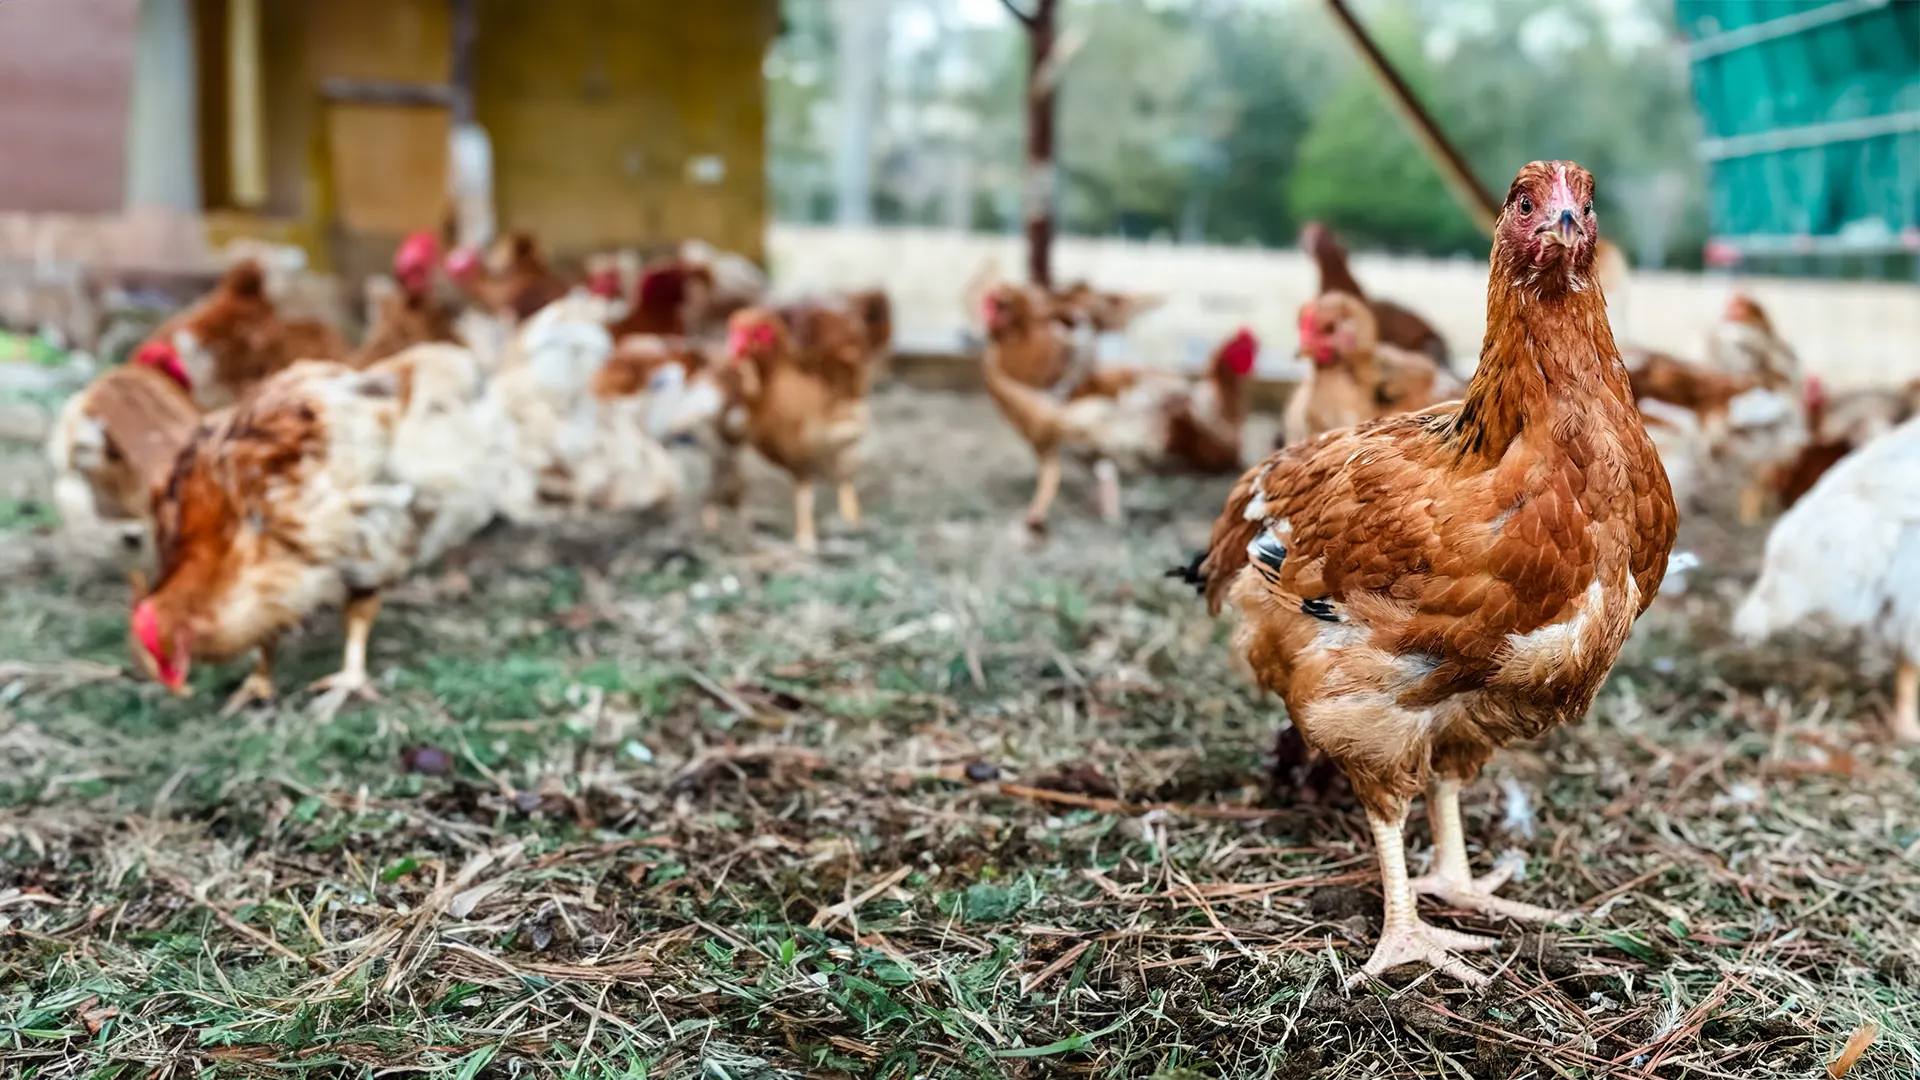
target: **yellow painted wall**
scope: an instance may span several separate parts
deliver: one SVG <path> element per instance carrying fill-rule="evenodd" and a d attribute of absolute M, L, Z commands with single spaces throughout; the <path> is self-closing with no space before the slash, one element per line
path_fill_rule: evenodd
<path fill-rule="evenodd" d="M 762 59 L 778 23 L 775 0 L 704 0 L 695 4 L 658 0 L 480 0 L 477 115 L 494 140 L 496 204 L 503 227 L 532 227 L 556 254 L 579 254 L 616 246 L 647 246 L 697 237 L 760 260 L 767 217 Z M 724 179 L 709 185 L 690 175 L 695 160 L 709 154 L 724 163 Z"/>

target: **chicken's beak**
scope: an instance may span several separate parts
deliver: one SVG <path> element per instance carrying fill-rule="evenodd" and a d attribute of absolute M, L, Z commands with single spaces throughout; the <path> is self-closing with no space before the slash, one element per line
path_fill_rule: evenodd
<path fill-rule="evenodd" d="M 1584 231 L 1575 210 L 1571 208 L 1562 208 L 1558 216 L 1547 228 L 1547 237 L 1566 248 L 1572 248 Z"/>

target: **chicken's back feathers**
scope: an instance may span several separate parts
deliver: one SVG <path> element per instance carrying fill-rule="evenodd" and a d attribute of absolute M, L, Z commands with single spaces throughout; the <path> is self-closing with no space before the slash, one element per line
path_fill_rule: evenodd
<path fill-rule="evenodd" d="M 1920 657 L 1920 420 L 1915 418 L 1835 464 L 1778 522 L 1767 537 L 1762 575 L 1735 615 L 1734 628 L 1743 637 L 1754 641 L 1821 616 L 1841 629 L 1867 631 L 1911 657 Z"/>
<path fill-rule="evenodd" d="M 149 368 L 128 364 L 109 369 L 67 404 L 50 449 L 56 469 L 74 471 L 84 476 L 93 493 L 93 505 L 98 516 L 139 520 L 149 516 L 151 490 L 169 477 L 175 457 L 191 436 L 201 417 L 189 396 L 170 378 Z"/>

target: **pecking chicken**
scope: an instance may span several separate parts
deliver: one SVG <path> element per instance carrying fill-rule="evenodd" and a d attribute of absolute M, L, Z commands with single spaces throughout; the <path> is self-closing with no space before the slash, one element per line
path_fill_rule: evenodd
<path fill-rule="evenodd" d="M 1899 656 L 1891 730 L 1900 741 L 1920 744 L 1920 512 L 1920 418 L 1912 419 L 1839 461 L 1775 525 L 1767 537 L 1762 575 L 1734 615 L 1734 631 L 1753 643 L 1821 616 L 1835 628 L 1861 632 Z"/>
<path fill-rule="evenodd" d="M 66 403 L 50 434 L 47 453 L 54 472 L 52 498 L 68 531 L 89 541 L 105 535 L 123 551 L 143 548 L 151 515 L 151 492 L 171 474 L 173 461 L 200 421 L 200 412 L 178 378 L 150 364 L 130 363 L 108 369 Z"/>
<path fill-rule="evenodd" d="M 432 233 L 423 231 L 408 236 L 394 256 L 393 287 L 381 289 L 372 306 L 374 312 L 364 341 L 347 359 L 349 366 L 363 367 L 425 342 L 458 342 L 453 315 L 434 294 L 434 275 L 440 260 L 438 242 Z"/>
<path fill-rule="evenodd" d="M 859 448 L 868 428 L 869 339 L 864 325 L 833 317 L 832 310 L 817 308 L 778 310 L 755 307 L 736 312 L 729 321 L 727 386 L 729 405 L 738 409 L 737 415 L 722 418 L 722 459 L 716 463 L 715 490 L 709 497 L 709 507 L 736 506 L 742 494 L 737 461 L 738 445 L 748 445 L 794 478 L 795 542 L 802 551 L 817 551 L 814 482 L 824 478 L 835 483 L 840 517 L 857 528 L 862 516 L 854 480 L 859 463 Z"/>
<path fill-rule="evenodd" d="M 569 285 L 550 268 L 533 233 L 521 229 L 499 238 L 484 258 L 469 247 L 455 248 L 447 257 L 443 268 L 471 305 L 511 322 L 520 322 L 569 293 Z"/>
<path fill-rule="evenodd" d="M 385 588 L 465 541 L 489 521 L 512 464 L 511 432 L 486 394 L 484 373 L 470 352 L 456 345 L 422 344 L 360 372 L 335 362 L 302 361 L 268 379 L 234 409 L 202 426 L 178 457 L 154 513 L 160 572 L 152 591 L 137 601 L 130 619 L 134 653 L 150 676 L 183 697 L 194 660 L 224 661 L 257 649 L 257 666 L 227 704 L 227 713 L 273 697 L 272 665 L 277 638 L 322 605 L 345 600 L 346 645 L 341 671 L 315 684 L 335 709 L 347 694 L 370 696 L 365 647 Z"/>
<path fill-rule="evenodd" d="M 1339 292 L 1358 298 L 1367 305 L 1375 319 L 1380 340 L 1396 348 L 1423 354 L 1445 370 L 1449 360 L 1449 350 L 1446 342 L 1432 326 L 1411 310 L 1391 301 L 1369 298 L 1351 272 L 1345 246 L 1333 229 L 1311 221 L 1302 229 L 1301 246 L 1315 261 L 1319 274 L 1318 295 Z"/>
<path fill-rule="evenodd" d="M 1678 522 L 1665 473 L 1636 408 L 1591 269 L 1598 235 L 1591 174 L 1572 162 L 1533 162 L 1518 171 L 1495 226 L 1484 348 L 1464 399 L 1338 431 L 1275 453 L 1237 482 L 1194 574 L 1213 611 L 1232 601 L 1241 615 L 1233 647 L 1263 688 L 1280 694 L 1305 741 L 1341 766 L 1367 814 L 1378 848 L 1387 910 L 1381 940 L 1356 980 L 1411 962 L 1425 963 L 1474 985 L 1489 981 L 1454 954 L 1495 942 L 1430 926 L 1416 915 L 1416 894 L 1433 894 L 1456 907 L 1522 919 L 1551 920 L 1556 913 L 1494 896 L 1506 875 L 1472 876 L 1462 830 L 1458 794 L 1499 746 L 1580 719 L 1662 580 Z M 1435 848 L 1433 872 L 1409 879 L 1401 837 L 1411 801 L 1425 786 Z"/>
<path fill-rule="evenodd" d="M 1373 308 L 1357 296 L 1339 291 L 1326 293 L 1302 306 L 1299 317 L 1301 353 L 1312 361 L 1308 374 L 1290 397 L 1284 417 L 1282 435 L 1287 445 L 1303 442 L 1324 432 L 1457 398 L 1464 388 L 1448 369 L 1424 355 L 1381 342 Z"/>
<path fill-rule="evenodd" d="M 234 403 L 259 381 L 302 359 L 339 359 L 347 356 L 347 344 L 335 330 L 316 319 L 282 317 L 268 294 L 266 273 L 258 263 L 245 259 L 232 267 L 211 294 L 164 322 L 134 354 L 134 362 L 159 369 L 182 384 L 202 410 L 220 409 Z"/>

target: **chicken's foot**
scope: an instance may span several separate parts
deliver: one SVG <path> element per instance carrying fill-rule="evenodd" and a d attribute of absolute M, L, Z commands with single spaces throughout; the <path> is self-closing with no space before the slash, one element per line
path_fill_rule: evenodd
<path fill-rule="evenodd" d="M 815 519 L 815 493 L 813 483 L 809 480 L 796 481 L 794 492 L 795 542 L 800 551 L 811 554 L 818 551 L 818 543 Z"/>
<path fill-rule="evenodd" d="M 1045 531 L 1048 513 L 1059 489 L 1061 478 L 1061 465 L 1057 454 L 1048 454 L 1040 458 L 1035 492 L 1026 516 L 1026 525 L 1031 532 L 1040 533 Z"/>
<path fill-rule="evenodd" d="M 1491 980 L 1454 954 L 1459 951 L 1481 951 L 1493 948 L 1497 940 L 1429 926 L 1418 918 L 1414 891 L 1407 875 L 1403 838 L 1404 810 L 1399 820 L 1387 820 L 1369 808 L 1368 819 L 1377 846 L 1385 898 L 1385 919 L 1380 939 L 1367 963 L 1347 981 L 1351 987 L 1407 963 L 1424 963 L 1473 987 L 1486 986 Z"/>
<path fill-rule="evenodd" d="M 1920 666 L 1902 656 L 1896 672 L 1894 707 L 1890 722 L 1893 734 L 1897 740 L 1906 743 L 1920 743 Z"/>
<path fill-rule="evenodd" d="M 1455 907 L 1521 921 L 1551 923 L 1568 921 L 1571 917 L 1568 913 L 1498 897 L 1493 894 L 1511 878 L 1512 867 L 1499 868 L 1478 878 L 1472 874 L 1466 851 L 1459 801 L 1462 784 L 1458 779 L 1436 776 L 1428 787 L 1428 809 L 1435 849 L 1433 871 L 1411 882 L 1414 893 L 1434 896 Z"/>
<path fill-rule="evenodd" d="M 220 718 L 229 718 L 254 705 L 271 705 L 276 697 L 271 672 L 275 649 L 274 643 L 268 640 L 259 647 L 254 668 L 240 686 L 228 699 L 219 713 Z"/>
<path fill-rule="evenodd" d="M 308 689 L 321 694 L 313 710 L 323 718 L 329 718 L 338 712 L 350 696 L 369 701 L 380 701 L 380 694 L 372 687 L 367 668 L 367 647 L 372 625 L 381 608 L 382 600 L 378 592 L 351 595 L 343 612 L 346 638 L 341 672 L 315 681 Z"/>
<path fill-rule="evenodd" d="M 1099 511 L 1103 520 L 1111 524 L 1119 524 L 1123 518 L 1119 471 L 1117 466 L 1112 460 L 1103 458 L 1094 462 L 1093 469 L 1097 483 Z"/>

